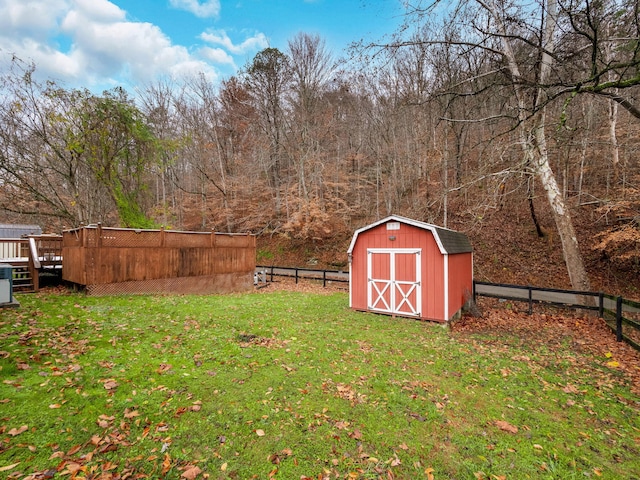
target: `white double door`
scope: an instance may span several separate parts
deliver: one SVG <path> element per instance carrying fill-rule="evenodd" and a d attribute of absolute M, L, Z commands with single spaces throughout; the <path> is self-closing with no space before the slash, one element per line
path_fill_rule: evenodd
<path fill-rule="evenodd" d="M 421 249 L 367 249 L 367 264 L 368 280 L 367 295 L 368 309 L 389 314 L 397 314 L 403 316 L 420 316 L 422 303 L 421 280 Z"/>

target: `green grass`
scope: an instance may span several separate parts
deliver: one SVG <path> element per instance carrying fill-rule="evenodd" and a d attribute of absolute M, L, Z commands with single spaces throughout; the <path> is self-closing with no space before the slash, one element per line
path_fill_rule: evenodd
<path fill-rule="evenodd" d="M 0 473 L 11 478 L 42 478 L 45 474 L 63 478 L 253 478 L 408 478 L 413 479 L 638 478 L 640 470 L 640 427 L 638 399 L 616 370 L 572 350 L 570 342 L 553 348 L 521 341 L 506 331 L 502 336 L 453 334 L 441 325 L 350 311 L 345 293 L 327 295 L 273 292 L 225 296 L 86 297 L 81 295 L 20 295 L 20 309 L 0 311 Z"/>

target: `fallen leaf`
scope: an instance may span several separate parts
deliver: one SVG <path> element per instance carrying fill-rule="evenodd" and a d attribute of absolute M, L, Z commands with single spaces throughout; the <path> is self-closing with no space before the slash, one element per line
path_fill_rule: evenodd
<path fill-rule="evenodd" d="M 563 389 L 563 392 L 570 394 L 575 394 L 579 393 L 579 391 L 575 386 L 571 384 L 567 384 Z"/>
<path fill-rule="evenodd" d="M 28 430 L 28 426 L 26 425 L 24 425 L 19 428 L 13 428 L 7 433 L 12 436 L 16 436 Z"/>
<path fill-rule="evenodd" d="M 140 415 L 138 411 L 137 410 L 133 410 L 126 408 L 128 409 L 125 409 L 124 417 L 130 419 L 128 418 L 133 418 L 138 416 Z"/>
<path fill-rule="evenodd" d="M 427 476 L 427 480 L 434 480 L 434 477 L 433 472 L 436 471 L 432 468 L 426 468 L 424 472 Z"/>
<path fill-rule="evenodd" d="M 543 447 L 542 446 L 538 444 L 534 444 L 533 447 L 534 448 L 539 450 L 543 450 Z"/>
<path fill-rule="evenodd" d="M 170 364 L 166 364 L 162 363 L 164 364 L 160 364 L 159 368 L 155 371 L 159 374 L 163 374 L 172 369 L 172 365 Z"/>
<path fill-rule="evenodd" d="M 263 430 L 259 429 L 258 428 L 255 432 L 258 436 L 263 437 L 261 436 L 265 436 L 265 432 Z"/>
<path fill-rule="evenodd" d="M 228 464 L 227 462 L 226 462 L 221 465 L 221 471 L 223 471 L 223 472 L 227 470 Z"/>
<path fill-rule="evenodd" d="M 112 390 L 116 389 L 118 385 L 116 381 L 113 379 L 107 379 L 109 380 L 105 380 L 103 383 L 104 388 L 108 390 Z"/>
<path fill-rule="evenodd" d="M 61 408 L 61 405 L 59 404 L 50 404 L 49 407 L 51 409 L 57 409 Z"/>
<path fill-rule="evenodd" d="M 18 462 L 16 463 L 2 467 L 0 467 L 0 471 L 2 472 L 10 470 L 14 468 L 20 464 L 20 462 Z"/>
<path fill-rule="evenodd" d="M 171 467 L 171 460 L 169 454 L 167 453 L 164 458 L 162 465 L 162 475 L 165 476 L 170 469 Z"/>
<path fill-rule="evenodd" d="M 77 445 L 73 447 L 67 452 L 67 456 L 71 456 L 81 450 L 82 446 L 83 445 Z"/>
<path fill-rule="evenodd" d="M 187 480 L 194 480 L 202 471 L 199 467 L 195 466 L 190 466 L 192 467 L 188 467 L 181 475 L 181 478 L 183 478 Z"/>
<path fill-rule="evenodd" d="M 115 451 L 118 449 L 118 445 L 111 443 L 106 445 L 99 450 L 100 453 L 105 453 Z"/>
<path fill-rule="evenodd" d="M 514 434 L 518 432 L 518 428 L 517 427 L 512 425 L 505 421 L 500 420 L 495 422 L 495 425 L 502 430 Z"/>
<path fill-rule="evenodd" d="M 65 472 L 61 472 L 61 476 L 68 472 L 69 473 L 73 476 L 78 472 L 84 469 L 86 467 L 84 467 L 80 464 L 74 462 L 70 462 L 65 465 L 66 470 Z"/>

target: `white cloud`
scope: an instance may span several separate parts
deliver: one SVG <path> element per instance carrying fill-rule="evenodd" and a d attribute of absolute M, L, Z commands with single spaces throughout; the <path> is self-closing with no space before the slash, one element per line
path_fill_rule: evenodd
<path fill-rule="evenodd" d="M 87 20 L 105 23 L 120 21 L 124 21 L 127 13 L 114 4 L 107 0 L 72 0 L 72 4 L 76 7 L 72 10 L 77 10 L 81 15 L 87 18 Z"/>
<path fill-rule="evenodd" d="M 67 9 L 68 1 L 64 0 L 36 1 L 25 2 L 24 0 L 4 0 L 0 2 L 0 37 L 12 39 L 18 44 L 20 38 L 32 38 L 45 39 L 49 32 L 55 31 L 59 20 L 64 14 Z"/>
<path fill-rule="evenodd" d="M 200 55 L 207 59 L 216 64 L 225 64 L 233 66 L 235 68 L 235 63 L 233 57 L 224 50 L 220 48 L 203 47 L 199 51 Z"/>
<path fill-rule="evenodd" d="M 150 81 L 161 76 L 179 76 L 202 74 L 212 80 L 217 79 L 217 73 L 211 62 L 229 65 L 228 58 L 205 51 L 202 57 L 189 51 L 186 47 L 173 44 L 170 38 L 157 26 L 149 23 L 128 21 L 126 12 L 107 0 L 0 0 L 0 51 L 36 64 L 36 73 L 77 86 L 99 86 L 105 88 L 125 82 L 131 85 Z"/>
<path fill-rule="evenodd" d="M 205 41 L 212 44 L 221 46 L 232 53 L 237 55 L 244 54 L 251 51 L 267 48 L 269 44 L 267 37 L 262 33 L 257 33 L 256 35 L 245 40 L 241 44 L 235 45 L 224 30 L 210 30 L 201 34 L 200 38 Z"/>
<path fill-rule="evenodd" d="M 198 17 L 204 18 L 217 17 L 220 12 L 220 0 L 206 0 L 203 2 L 196 0 L 170 0 L 170 4 L 174 7 L 192 13 Z"/>

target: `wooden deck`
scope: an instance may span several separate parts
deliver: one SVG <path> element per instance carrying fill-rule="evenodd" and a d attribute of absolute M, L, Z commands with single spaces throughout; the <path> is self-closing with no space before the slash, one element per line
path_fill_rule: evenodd
<path fill-rule="evenodd" d="M 32 235 L 26 238 L 0 238 L 0 263 L 12 265 L 13 269 L 13 281 L 14 291 L 31 292 L 39 290 L 42 278 L 46 275 L 52 275 L 61 276 L 62 268 L 62 236 L 56 235 Z"/>

